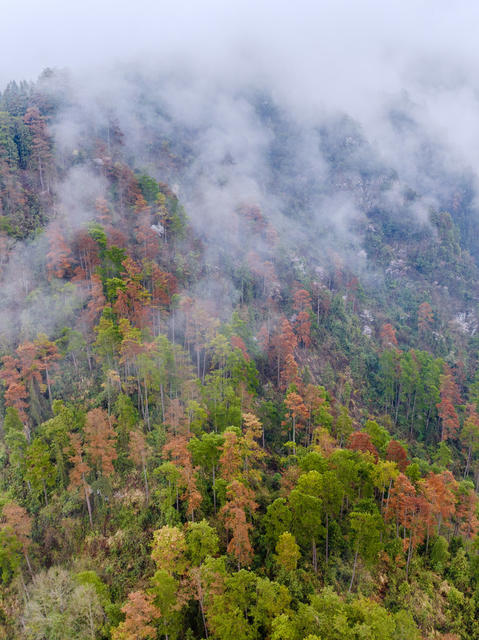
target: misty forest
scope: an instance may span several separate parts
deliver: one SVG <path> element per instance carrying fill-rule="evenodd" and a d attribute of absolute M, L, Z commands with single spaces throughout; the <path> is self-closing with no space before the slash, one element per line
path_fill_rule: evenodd
<path fill-rule="evenodd" d="M 170 65 L 119 64 L 103 75 L 46 66 L 35 81 L 13 76 L 0 87 L 0 640 L 466 640 L 479 638 L 479 204 L 474 151 L 479 110 L 451 66 L 445 80 L 427 63 L 415 77 L 417 91 L 387 88 L 373 118 L 365 105 L 328 95 L 331 78 L 317 102 L 294 81 L 294 69 L 284 68 L 284 77 L 245 73 L 243 67 L 215 76 L 177 59 Z"/>

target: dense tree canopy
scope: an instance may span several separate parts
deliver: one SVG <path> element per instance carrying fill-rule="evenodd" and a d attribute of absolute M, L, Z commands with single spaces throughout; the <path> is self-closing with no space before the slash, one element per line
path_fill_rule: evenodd
<path fill-rule="evenodd" d="M 478 585 L 479 382 L 477 337 L 458 331 L 448 310 L 474 295 L 477 270 L 459 246 L 451 215 L 431 213 L 435 234 L 400 234 L 369 210 L 375 240 L 364 230 L 364 248 L 375 269 L 395 250 L 410 261 L 399 284 L 387 270 L 382 284 L 346 264 L 335 250 L 321 257 L 321 266 L 288 242 L 288 234 L 256 204 L 244 202 L 236 210 L 238 241 L 234 252 L 221 250 L 213 266 L 205 237 L 191 225 L 173 189 L 136 165 L 125 151 L 119 123 L 91 128 L 71 158 L 59 157 L 54 142 L 55 107 L 36 85 L 12 83 L 0 98 L 0 270 L 13 259 L 14 243 L 23 238 L 39 249 L 38 267 L 17 290 L 19 315 L 29 299 L 44 296 L 62 306 L 65 323 L 44 334 L 31 322 L 17 335 L 1 340 L 0 533 L 0 634 L 2 638 L 63 638 L 260 640 L 425 639 L 478 637 Z M 88 197 L 88 217 L 74 224 L 57 204 L 65 173 L 74 166 L 98 172 Z M 460 283 L 445 304 L 425 262 L 439 277 L 454 273 Z M 152 143 L 162 160 L 164 179 L 179 160 L 165 141 Z M 415 250 L 425 254 L 420 268 Z"/>

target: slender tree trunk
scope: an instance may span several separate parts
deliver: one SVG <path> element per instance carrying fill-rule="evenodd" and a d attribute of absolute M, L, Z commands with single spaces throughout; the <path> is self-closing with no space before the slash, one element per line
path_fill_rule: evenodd
<path fill-rule="evenodd" d="M 43 176 L 43 170 L 41 158 L 42 157 L 38 156 L 38 160 L 39 174 L 40 181 L 42 192 L 45 191 Z"/>
<path fill-rule="evenodd" d="M 160 394 L 162 413 L 162 420 L 164 423 L 165 417 L 165 413 L 164 394 L 164 387 L 162 382 L 160 385 Z"/>
<path fill-rule="evenodd" d="M 110 385 L 108 382 L 106 389 L 107 387 L 107 410 L 108 416 L 110 419 L 111 413 L 111 404 L 110 389 Z"/>
<path fill-rule="evenodd" d="M 474 481 L 475 488 L 476 492 L 479 490 L 479 470 L 477 470 L 475 474 Z"/>
<path fill-rule="evenodd" d="M 296 448 L 295 443 L 296 445 L 295 436 L 296 438 L 295 427 L 295 418 L 293 414 L 292 426 L 292 430 L 293 448 L 293 454 L 296 455 Z"/>
<path fill-rule="evenodd" d="M 143 466 L 143 473 L 144 477 L 145 491 L 146 502 L 148 505 L 149 499 L 149 489 L 147 471 L 146 463 L 144 461 Z"/>
<path fill-rule="evenodd" d="M 468 450 L 468 454 L 466 464 L 463 478 L 465 479 L 467 476 L 469 472 L 471 456 L 472 451 L 472 447 L 470 446 Z"/>
<path fill-rule="evenodd" d="M 33 578 L 34 573 L 33 572 L 28 554 L 26 550 L 24 550 L 24 555 L 27 565 L 30 574 Z"/>
<path fill-rule="evenodd" d="M 351 592 L 355 577 L 357 562 L 358 555 L 358 551 L 359 549 L 357 547 L 355 554 L 353 567 L 353 571 L 349 587 L 348 592 L 349 593 Z"/>
<path fill-rule="evenodd" d="M 417 394 L 417 390 L 415 390 L 414 397 L 413 407 L 412 412 L 411 422 L 410 433 L 411 439 L 413 434 L 413 429 L 415 413 L 416 400 Z"/>
<path fill-rule="evenodd" d="M 205 635 L 205 637 L 207 640 L 209 636 L 207 627 L 204 609 L 203 600 L 204 599 L 200 598 L 199 601 L 200 610 L 204 627 Z"/>
<path fill-rule="evenodd" d="M 388 489 L 388 493 L 386 501 L 386 511 L 387 511 L 389 503 L 391 487 L 392 485 L 392 479 L 390 479 L 390 481 Z"/>
<path fill-rule="evenodd" d="M 318 570 L 317 557 L 317 551 L 316 542 L 314 538 L 312 538 L 312 552 L 313 568 L 315 573 L 317 574 Z"/>
<path fill-rule="evenodd" d="M 329 518 L 327 512 L 326 515 L 326 530 L 325 551 L 325 561 L 326 565 L 328 564 L 329 556 Z"/>
<path fill-rule="evenodd" d="M 83 477 L 84 491 L 89 517 L 90 527 L 93 529 L 92 511 L 90 499 L 88 492 L 87 485 L 84 478 Z"/>
<path fill-rule="evenodd" d="M 412 555 L 412 539 L 413 535 L 411 530 L 410 532 L 410 536 L 409 543 L 407 560 L 406 567 L 406 581 L 408 581 L 409 570 L 410 562 Z"/>
<path fill-rule="evenodd" d="M 397 425 L 399 409 L 400 403 L 399 398 L 400 400 L 401 386 L 400 384 L 398 387 L 396 399 L 396 403 L 395 420 L 395 425 Z"/>
<path fill-rule="evenodd" d="M 149 432 L 151 430 L 150 425 L 149 405 L 148 404 L 148 393 L 146 375 L 144 377 L 145 401 L 145 408 L 146 416 L 147 428 Z"/>
<path fill-rule="evenodd" d="M 439 537 L 441 528 L 442 522 L 442 515 L 440 512 L 438 518 L 438 523 L 437 534 Z"/>
<path fill-rule="evenodd" d="M 202 379 L 203 384 L 205 380 L 206 366 L 207 354 L 207 350 L 206 347 L 204 353 L 203 358 Z"/>
<path fill-rule="evenodd" d="M 30 598 L 29 599 L 29 594 L 25 584 L 23 573 L 20 569 L 19 573 L 23 590 L 23 597 L 25 604 L 29 602 Z M 25 624 L 22 618 L 22 625 L 25 630 Z M 33 573 L 32 576 L 33 578 Z"/>
<path fill-rule="evenodd" d="M 49 368 L 45 367 L 46 378 L 48 391 L 50 406 L 51 408 L 52 406 L 52 398 L 51 387 L 48 369 Z"/>
<path fill-rule="evenodd" d="M 430 420 L 432 405 L 432 401 L 429 406 L 426 418 L 425 432 L 427 433 L 428 427 Z"/>
<path fill-rule="evenodd" d="M 216 497 L 215 478 L 215 465 L 213 465 L 212 472 L 212 482 L 213 496 L 214 510 L 215 515 L 217 510 Z"/>
<path fill-rule="evenodd" d="M 143 419 L 145 419 L 145 414 L 143 400 L 143 395 L 141 389 L 141 385 L 138 368 L 137 371 L 137 385 L 138 403 L 140 411 L 142 415 Z"/>
<path fill-rule="evenodd" d="M 91 602 L 89 602 L 88 609 L 88 617 L 89 621 L 90 631 L 91 640 L 95 640 L 96 635 L 92 609 Z"/>

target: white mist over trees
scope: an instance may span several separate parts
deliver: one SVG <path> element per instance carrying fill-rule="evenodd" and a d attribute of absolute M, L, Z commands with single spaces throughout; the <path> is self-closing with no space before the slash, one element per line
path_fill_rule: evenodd
<path fill-rule="evenodd" d="M 1 50 L 12 61 L 0 89 L 0 638 L 77 638 L 105 640 L 263 640 L 420 640 L 466 640 L 479 636 L 479 244 L 476 8 L 451 8 L 444 3 L 247 2 L 85 2 L 81 5 L 31 1 L 8 6 Z"/>

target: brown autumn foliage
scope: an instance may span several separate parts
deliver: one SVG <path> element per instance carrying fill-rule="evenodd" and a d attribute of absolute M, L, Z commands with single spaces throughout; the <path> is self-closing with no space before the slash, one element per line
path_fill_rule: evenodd
<path fill-rule="evenodd" d="M 434 320 L 434 316 L 431 305 L 427 302 L 423 302 L 419 307 L 418 312 L 418 328 L 420 332 L 425 332 L 431 329 Z"/>
<path fill-rule="evenodd" d="M 154 640 L 157 636 L 157 630 L 156 623 L 161 616 L 161 612 L 154 604 L 154 596 L 145 592 L 140 590 L 128 594 L 128 601 L 122 608 L 122 612 L 125 616 L 125 620 L 120 623 L 119 627 L 113 630 L 112 635 L 112 640 Z"/>
<path fill-rule="evenodd" d="M 8 502 L 3 506 L 2 513 L 4 525 L 10 528 L 21 543 L 24 553 L 26 554 L 31 543 L 31 536 L 33 519 L 32 518 L 23 507 L 14 502 Z"/>
<path fill-rule="evenodd" d="M 248 519 L 248 513 L 250 518 L 258 506 L 254 499 L 254 492 L 238 480 L 234 480 L 227 486 L 227 501 L 220 511 L 225 527 L 231 536 L 227 548 L 227 552 L 235 556 L 238 566 L 249 566 L 251 562 L 253 554 L 253 549 L 249 537 L 249 533 L 252 528 L 252 524 Z"/>
<path fill-rule="evenodd" d="M 296 444 L 296 435 L 298 428 L 303 431 L 309 417 L 309 413 L 307 408 L 304 403 L 302 396 L 293 391 L 286 395 L 285 402 L 284 401 L 287 411 L 286 416 L 292 427 L 292 441 Z"/>
<path fill-rule="evenodd" d="M 100 276 L 96 274 L 93 274 L 90 279 L 89 285 L 90 289 L 90 298 L 84 315 L 89 325 L 92 326 L 101 314 L 106 304 L 106 299 L 104 295 L 102 282 Z"/>
<path fill-rule="evenodd" d="M 151 448 L 148 444 L 144 435 L 143 432 L 136 430 L 132 430 L 129 435 L 129 456 L 137 468 L 142 471 L 144 479 L 146 501 L 148 502 L 149 498 L 149 489 L 147 469 L 147 464 L 148 458 L 151 453 Z"/>
<path fill-rule="evenodd" d="M 99 279 L 95 272 L 100 263 L 99 253 L 99 249 L 98 245 L 88 232 L 84 230 L 80 230 L 75 235 L 72 242 L 72 249 L 77 265 L 74 270 L 73 282 L 77 282 L 90 281 L 94 276 Z"/>
<path fill-rule="evenodd" d="M 85 449 L 92 463 L 100 474 L 106 476 L 111 476 L 114 472 L 113 462 L 117 459 L 117 455 L 115 447 L 116 435 L 112 423 L 113 418 L 109 416 L 103 409 L 97 408 L 89 411 L 86 416 L 85 430 Z"/>
<path fill-rule="evenodd" d="M 361 431 L 357 431 L 352 433 L 349 437 L 347 445 L 349 449 L 356 451 L 360 451 L 364 453 L 370 453 L 373 457 L 377 463 L 379 456 L 376 448 L 372 442 L 369 434 Z"/>
<path fill-rule="evenodd" d="M 126 318 L 135 326 L 141 329 L 147 327 L 150 322 L 150 303 L 151 295 L 142 284 L 142 271 L 139 265 L 130 258 L 126 258 L 122 263 L 125 270 L 122 274 L 125 289 L 119 288 L 117 292 L 117 298 L 113 306 L 114 311 L 122 318 Z"/>
<path fill-rule="evenodd" d="M 407 457 L 407 453 L 403 446 L 399 442 L 395 440 L 391 440 L 388 444 L 386 455 L 386 459 L 390 461 L 396 462 L 398 469 L 402 472 L 404 472 L 409 463 Z"/>
<path fill-rule="evenodd" d="M 198 489 L 196 476 L 199 469 L 193 465 L 191 452 L 188 448 L 189 435 L 180 433 L 168 437 L 167 443 L 163 446 L 163 452 L 173 463 L 179 472 L 180 478 L 180 487 L 183 491 L 181 499 L 186 502 L 186 513 L 193 521 L 195 512 L 202 502 L 202 496 Z"/>
<path fill-rule="evenodd" d="M 287 389 L 291 385 L 295 385 L 299 390 L 301 387 L 301 380 L 299 376 L 299 368 L 294 355 L 291 353 L 286 356 L 283 368 L 281 369 L 280 376 L 281 389 L 283 390 Z"/>
<path fill-rule="evenodd" d="M 220 473 L 221 478 L 229 482 L 238 477 L 242 468 L 243 460 L 243 453 L 240 441 L 237 433 L 228 430 L 224 432 L 224 442 L 222 446 L 221 454 L 219 459 Z"/>
<path fill-rule="evenodd" d="M 303 289 L 298 289 L 294 295 L 294 302 L 293 307 L 297 314 L 295 322 L 295 328 L 299 343 L 306 347 L 311 346 L 311 327 L 310 314 L 312 310 L 310 293 Z"/>
<path fill-rule="evenodd" d="M 20 344 L 16 350 L 16 356 L 3 356 L 3 367 L 0 373 L 0 377 L 3 381 L 6 388 L 5 393 L 5 404 L 17 409 L 22 420 L 26 421 L 26 411 L 30 394 L 39 392 L 43 394 L 47 389 L 51 401 L 51 385 L 50 372 L 55 368 L 60 356 L 58 349 L 54 343 L 48 340 L 44 334 L 40 334 L 34 342 L 28 341 Z M 45 382 L 42 378 L 45 374 Z"/>
<path fill-rule="evenodd" d="M 250 357 L 247 351 L 247 349 L 243 339 L 239 336 L 233 335 L 230 340 L 233 349 L 239 349 L 241 352 L 243 356 L 246 361 L 250 361 Z"/>
<path fill-rule="evenodd" d="M 422 486 L 423 494 L 427 499 L 430 506 L 430 513 L 432 518 L 437 523 L 437 533 L 439 536 L 442 526 L 450 528 L 452 519 L 455 513 L 456 505 L 456 494 L 458 486 L 457 482 L 449 471 L 445 471 L 439 474 L 431 473 L 424 479 Z"/>
<path fill-rule="evenodd" d="M 3 381 L 6 387 L 4 396 L 6 406 L 16 408 L 23 422 L 26 422 L 27 418 L 25 410 L 28 406 L 28 394 L 25 383 L 20 372 L 18 359 L 9 355 L 7 355 L 2 358 L 3 366 L 0 372 L 0 377 Z"/>
<path fill-rule="evenodd" d="M 459 418 L 455 406 L 461 402 L 459 391 L 450 368 L 444 364 L 444 371 L 440 378 L 440 401 L 437 405 L 438 413 L 441 420 L 442 427 L 441 436 L 442 441 L 453 438 L 457 435 L 459 428 Z"/>
<path fill-rule="evenodd" d="M 67 243 L 59 224 L 57 223 L 50 226 L 46 234 L 49 242 L 49 250 L 46 255 L 46 264 L 48 279 L 50 280 L 54 277 L 61 279 L 70 272 L 72 264 L 71 258 L 72 252 L 70 247 Z"/>
<path fill-rule="evenodd" d="M 380 332 L 380 338 L 383 348 L 397 348 L 398 342 L 397 343 L 396 331 L 391 323 L 387 323 L 382 326 Z"/>
<path fill-rule="evenodd" d="M 272 348 L 270 354 L 276 362 L 277 374 L 277 381 L 278 387 L 282 381 L 281 387 L 285 390 L 288 379 L 291 377 L 291 372 L 295 363 L 294 355 L 294 351 L 297 346 L 297 338 L 289 321 L 285 317 L 281 323 L 279 331 L 271 338 L 270 344 Z M 281 375 L 283 369 L 283 379 L 281 382 Z M 288 368 L 284 371 L 285 364 Z"/>
<path fill-rule="evenodd" d="M 84 453 L 83 446 L 80 434 L 76 433 L 69 434 L 70 444 L 70 452 L 69 461 L 72 465 L 70 469 L 69 476 L 70 484 L 68 490 L 79 490 L 83 492 L 87 507 L 89 516 L 90 526 L 93 527 L 92 509 L 90 500 L 91 488 L 87 481 L 86 476 L 90 473 L 91 469 L 88 464 L 84 459 Z"/>
<path fill-rule="evenodd" d="M 430 519 L 430 504 L 420 491 L 419 493 L 411 482 L 404 474 L 400 473 L 395 482 L 389 496 L 385 516 L 386 520 L 395 522 L 396 528 L 396 534 L 399 538 L 402 528 L 404 552 L 407 552 L 406 571 L 406 580 L 407 578 L 412 554 L 419 544 L 424 540 Z"/>

